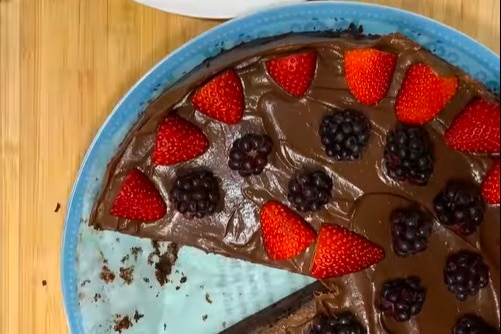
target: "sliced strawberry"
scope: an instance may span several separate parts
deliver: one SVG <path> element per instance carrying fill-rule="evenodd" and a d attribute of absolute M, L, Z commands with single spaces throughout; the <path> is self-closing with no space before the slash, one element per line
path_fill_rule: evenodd
<path fill-rule="evenodd" d="M 494 163 L 487 175 L 482 184 L 482 192 L 483 196 L 487 203 L 491 204 L 500 205 L 500 161 L 498 158 Z"/>
<path fill-rule="evenodd" d="M 316 66 L 317 54 L 313 51 L 307 51 L 269 60 L 265 64 L 267 70 L 269 74 L 280 87 L 293 96 L 300 97 L 304 95 L 308 90 L 314 77 Z"/>
<path fill-rule="evenodd" d="M 268 256 L 273 260 L 283 260 L 293 258 L 305 250 L 315 239 L 316 235 L 313 229 L 298 215 L 282 204 L 275 201 L 269 201 L 261 208 L 261 223 L 263 243 Z"/>
<path fill-rule="evenodd" d="M 500 153 L 500 107 L 499 103 L 492 103 L 479 99 L 475 99 L 467 105 L 465 109 L 456 117 L 444 136 L 447 145 L 454 149 L 469 153 Z"/>
<path fill-rule="evenodd" d="M 152 221 L 162 218 L 166 213 L 166 205 L 154 184 L 140 170 L 133 169 L 128 172 L 112 205 L 111 214 L 118 217 L 135 220 Z"/>
<path fill-rule="evenodd" d="M 382 248 L 363 237 L 341 226 L 330 224 L 323 224 L 320 229 L 311 271 L 311 275 L 319 279 L 324 279 L 356 272 L 367 268 L 383 259 L 385 254 Z"/>
<path fill-rule="evenodd" d="M 160 125 L 157 131 L 155 144 L 153 154 L 153 162 L 158 165 L 172 165 L 181 162 L 187 161 L 204 153 L 208 146 L 208 140 L 202 131 L 196 126 L 184 119 L 176 115 L 168 115 Z"/>
<path fill-rule="evenodd" d="M 458 86 L 458 79 L 455 77 L 440 77 L 429 65 L 423 64 L 418 64 L 412 66 L 408 71 L 404 80 L 397 98 L 395 107 L 397 118 L 402 122 L 408 124 L 421 125 L 430 121 L 440 112 L 456 93 Z"/>
<path fill-rule="evenodd" d="M 242 84 L 237 74 L 232 70 L 228 70 L 215 77 L 203 86 L 197 90 L 193 96 L 192 101 L 195 107 L 201 112 L 212 118 L 225 123 L 232 124 L 238 123 L 242 119 L 244 108 L 244 97 Z"/>
<path fill-rule="evenodd" d="M 346 82 L 351 92 L 360 103 L 367 105 L 375 105 L 381 101 L 386 95 L 391 82 L 398 57 L 394 54 L 374 49 L 355 49 L 346 52 L 344 56 L 344 65 Z"/>

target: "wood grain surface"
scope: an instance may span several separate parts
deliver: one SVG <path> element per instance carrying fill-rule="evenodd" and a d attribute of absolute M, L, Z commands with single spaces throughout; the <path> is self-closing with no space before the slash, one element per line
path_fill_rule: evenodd
<path fill-rule="evenodd" d="M 0 334 L 57 334 L 68 333 L 60 289 L 60 247 L 67 199 L 83 156 L 94 135 L 120 97 L 154 64 L 171 51 L 198 34 L 220 23 L 171 15 L 138 5 L 130 0 L 0 0 L 0 256 Z M 370 2 L 399 7 L 434 18 L 465 32 L 499 53 L 500 0 L 375 0 Z M 61 204 L 61 209 L 55 213 L 57 203 Z"/>

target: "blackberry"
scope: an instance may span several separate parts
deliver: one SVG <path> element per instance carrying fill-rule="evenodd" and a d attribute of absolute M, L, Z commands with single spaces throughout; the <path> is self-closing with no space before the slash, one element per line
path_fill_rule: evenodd
<path fill-rule="evenodd" d="M 220 199 L 219 184 L 212 172 L 205 170 L 194 171 L 179 177 L 175 180 L 169 196 L 170 200 L 174 205 L 176 210 L 190 218 L 202 218 L 207 215 L 213 214 L 217 209 Z"/>
<path fill-rule="evenodd" d="M 323 144 L 327 155 L 337 161 L 350 161 L 360 159 L 363 148 L 366 146 L 370 136 L 370 124 L 365 115 L 357 111 L 351 110 L 338 110 L 333 113 L 324 117 L 321 123 L 319 130 L 322 144 Z"/>
<path fill-rule="evenodd" d="M 231 169 L 239 172 L 242 177 L 246 177 L 253 174 L 256 175 L 260 174 L 268 163 L 268 156 L 272 150 L 273 143 L 270 137 L 266 135 L 251 133 L 249 133 L 234 141 L 230 150 L 228 164 Z"/>
<path fill-rule="evenodd" d="M 385 165 L 387 171 L 387 175 L 392 179 L 400 182 L 407 181 L 413 184 L 421 186 L 426 185 L 433 172 L 434 166 L 433 148 L 428 133 L 424 127 L 412 126 L 400 124 L 387 135 L 384 153 Z"/>
<path fill-rule="evenodd" d="M 368 332 L 366 330 L 352 313 L 348 311 L 337 313 L 330 317 L 323 316 L 317 323 L 315 323 L 310 331 L 310 334 L 365 334 Z"/>
<path fill-rule="evenodd" d="M 426 291 L 421 282 L 420 278 L 416 276 L 410 276 L 406 278 L 399 278 L 385 282 L 380 292 L 379 305 L 380 310 L 387 314 L 391 315 L 397 321 L 407 321 L 413 316 L 419 314 L 422 309 L 425 299 Z"/>
<path fill-rule="evenodd" d="M 478 316 L 473 314 L 465 314 L 458 319 L 452 330 L 452 334 L 498 334 L 500 333 L 485 321 L 485 320 Z"/>
<path fill-rule="evenodd" d="M 485 288 L 489 283 L 489 267 L 485 264 L 481 255 L 472 251 L 462 250 L 450 255 L 447 259 L 444 271 L 444 282 L 447 286 L 448 290 L 455 295 L 458 300 L 462 301 L 466 300 L 468 296 L 475 296 L 481 288 Z"/>
<path fill-rule="evenodd" d="M 416 254 L 425 250 L 428 244 L 428 238 L 431 233 L 433 224 L 430 216 L 415 206 L 411 206 L 407 208 L 399 208 L 392 212 L 391 217 L 391 232 L 394 252 L 399 256 L 405 257 Z"/>
<path fill-rule="evenodd" d="M 331 197 L 331 192 L 333 184 L 331 179 L 325 172 L 318 170 L 311 172 L 301 172 L 291 179 L 288 185 L 288 199 L 298 211 L 302 212 L 313 211 L 317 211 L 321 209 L 321 207 L 328 203 Z"/>
<path fill-rule="evenodd" d="M 475 232 L 477 228 L 482 222 L 484 218 L 485 206 L 485 202 L 481 193 L 480 187 L 475 184 L 461 181 L 449 181 L 446 186 L 434 199 L 434 210 L 440 222 L 444 225 L 451 228 L 456 232 L 463 235 L 469 235 Z"/>

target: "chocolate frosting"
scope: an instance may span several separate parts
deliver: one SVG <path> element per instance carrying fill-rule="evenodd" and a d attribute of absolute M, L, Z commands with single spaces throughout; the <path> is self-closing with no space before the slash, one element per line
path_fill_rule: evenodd
<path fill-rule="evenodd" d="M 392 250 L 389 217 L 393 209 L 415 203 L 432 213 L 432 200 L 450 179 L 464 179 L 479 183 L 492 163 L 490 158 L 463 154 L 444 145 L 443 133 L 455 116 L 476 96 L 495 102 L 497 98 L 459 69 L 445 62 L 415 43 L 396 33 L 378 38 L 361 38 L 347 35 L 342 38 L 334 38 L 322 35 L 303 35 L 295 34 L 241 46 L 226 52 L 199 67 L 153 102 L 127 137 L 109 164 L 101 195 L 94 209 L 90 223 L 97 227 L 157 240 L 168 240 L 196 247 L 207 251 L 305 274 L 309 272 L 315 244 L 291 261 L 271 261 L 262 247 L 259 220 L 260 205 L 273 198 L 286 204 L 287 184 L 293 173 L 306 168 L 323 168 L 334 180 L 333 199 L 322 211 L 302 215 L 317 231 L 321 223 L 334 223 L 346 226 L 385 248 L 386 256 L 383 261 L 366 270 L 333 280 L 341 289 L 340 306 L 351 309 L 368 327 L 370 333 L 449 333 L 459 313 L 474 312 L 499 328 L 499 263 L 500 207 L 488 207 L 484 220 L 477 233 L 468 238 L 462 238 L 436 222 L 426 252 L 407 258 L 396 257 Z M 394 103 L 407 69 L 415 63 L 427 63 L 440 75 L 456 75 L 460 82 L 458 92 L 437 118 L 426 126 L 434 144 L 435 166 L 434 172 L 426 188 L 395 182 L 386 176 L 383 164 L 384 141 L 386 134 L 397 122 L 394 111 Z M 169 204 L 166 216 L 152 224 L 118 218 L 110 215 L 110 208 L 127 171 L 137 167 L 151 178 L 167 202 L 169 189 L 177 174 L 195 168 L 209 168 L 219 178 L 224 199 L 219 212 L 204 219 L 186 219 Z M 347 49 L 373 47 L 394 53 L 399 56 L 391 86 L 386 97 L 375 107 L 361 106 L 348 91 L 343 72 L 343 54 Z M 359 110 L 369 118 L 372 125 L 371 137 L 360 160 L 352 162 L 336 162 L 325 156 L 318 132 L 320 122 L 333 108 Z M 172 166 L 154 166 L 151 160 L 157 126 L 169 112 L 175 112 L 200 127 L 209 139 L 210 147 L 205 154 L 188 162 Z M 193 90 L 215 74 L 232 66 L 241 78 L 244 90 L 246 107 L 242 121 L 236 125 L 229 125 L 215 121 L 196 111 L 190 100 Z M 463 303 L 448 292 L 442 277 L 447 254 L 460 249 L 469 249 L 481 252 L 490 268 L 490 285 Z M 420 276 L 428 292 L 422 313 L 407 322 L 398 323 L 377 311 L 374 305 L 378 290 L 385 280 L 410 275 Z M 287 95 L 268 75 L 264 67 L 266 59 L 304 49 L 318 51 L 317 69 L 309 92 L 301 99 Z M 227 167 L 228 152 L 234 140 L 247 132 L 265 132 L 274 140 L 274 147 L 269 164 L 260 176 L 243 178 Z"/>

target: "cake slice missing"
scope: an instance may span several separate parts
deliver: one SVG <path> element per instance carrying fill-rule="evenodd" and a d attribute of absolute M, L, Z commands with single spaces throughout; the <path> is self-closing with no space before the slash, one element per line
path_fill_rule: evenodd
<path fill-rule="evenodd" d="M 357 29 L 338 34 L 294 34 L 245 44 L 207 61 L 155 100 L 128 135 L 109 165 L 103 189 L 89 221 L 93 226 L 152 239 L 172 241 L 215 253 L 334 281 L 342 288 L 342 302 L 371 333 L 383 333 L 383 327 L 395 333 L 449 333 L 460 314 L 480 314 L 490 323 L 499 325 L 499 205 L 499 194 L 493 186 L 481 188 L 479 184 L 499 155 L 499 98 L 461 71 L 399 34 L 367 37 L 353 32 Z M 399 296 L 410 293 L 415 296 L 396 307 Z M 481 115 L 483 122 L 464 122 L 472 114 Z M 484 200 L 481 189 L 488 189 L 488 203 Z"/>

